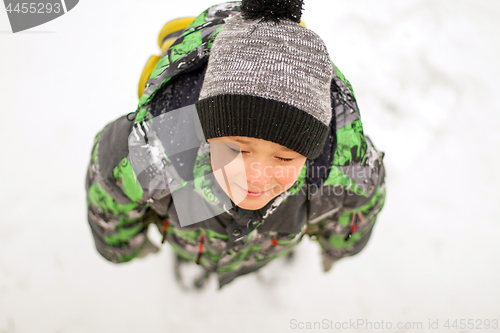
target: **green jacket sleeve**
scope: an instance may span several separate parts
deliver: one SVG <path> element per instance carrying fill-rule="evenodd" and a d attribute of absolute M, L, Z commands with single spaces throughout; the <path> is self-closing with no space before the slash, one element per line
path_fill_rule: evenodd
<path fill-rule="evenodd" d="M 378 214 L 383 208 L 386 194 L 384 177 L 385 173 L 383 164 L 378 162 L 374 168 L 368 165 L 363 168 L 351 166 L 351 170 L 344 168 L 343 181 L 351 184 L 340 184 L 333 181 L 338 179 L 338 169 L 329 175 L 336 174 L 335 179 L 328 178 L 332 183 L 321 188 L 324 197 L 332 196 L 338 199 L 338 204 L 330 213 L 326 212 L 326 216 L 317 218 L 309 223 L 308 232 L 321 246 L 323 258 L 323 267 L 325 271 L 329 271 L 334 262 L 344 257 L 355 255 L 361 251 L 366 245 L 371 236 Z M 347 176 L 346 170 L 351 171 L 354 175 Z M 364 184 L 355 184 L 361 179 Z M 365 172 L 368 176 L 364 178 Z M 375 147 L 373 152 L 376 153 Z"/>
<path fill-rule="evenodd" d="M 384 153 L 377 150 L 368 136 L 364 135 L 360 116 L 352 88 L 340 71 L 336 68 L 334 79 L 335 87 L 332 99 L 336 117 L 336 147 L 331 168 L 327 179 L 317 191 L 310 196 L 310 210 L 308 226 L 308 233 L 312 239 L 317 241 L 321 247 L 323 256 L 323 267 L 325 271 L 330 270 L 334 262 L 344 257 L 355 255 L 365 247 L 371 235 L 378 214 L 384 206 L 385 196 L 385 171 L 383 163 Z"/>
<path fill-rule="evenodd" d="M 128 157 L 128 136 L 132 128 L 133 122 L 128 121 L 124 116 L 107 125 L 101 132 L 96 135 L 86 176 L 86 184 L 88 215 L 88 219 L 98 252 L 106 259 L 115 263 L 127 262 L 137 256 L 148 243 L 146 235 L 148 225 L 144 221 L 150 213 L 150 209 L 143 197 L 144 193 L 136 178 Z"/>

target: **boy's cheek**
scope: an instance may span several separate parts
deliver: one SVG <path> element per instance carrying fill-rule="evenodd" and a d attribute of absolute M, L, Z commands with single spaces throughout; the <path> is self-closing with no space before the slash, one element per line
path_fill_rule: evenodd
<path fill-rule="evenodd" d="M 280 184 L 284 191 L 288 190 L 296 181 L 298 177 L 283 177 L 285 178 L 281 178 L 277 179 L 278 183 Z"/>
<path fill-rule="evenodd" d="M 274 175 L 276 180 L 281 184 L 284 186 L 287 186 L 287 189 L 293 185 L 297 180 L 299 176 L 302 169 L 303 165 L 297 165 L 295 166 L 289 166 L 285 168 L 281 168 L 277 170 L 277 171 Z"/>
<path fill-rule="evenodd" d="M 239 169 L 235 168 L 231 168 L 226 167 L 224 170 L 225 174 L 225 178 L 221 171 L 216 172 L 216 175 L 219 175 L 219 183 L 223 182 L 225 185 L 226 181 L 229 185 L 233 186 L 233 184 L 237 184 L 240 186 L 244 187 L 248 183 L 246 178 L 246 174 Z"/>
<path fill-rule="evenodd" d="M 232 180 L 235 181 L 239 180 L 244 182 L 238 184 L 245 184 L 246 182 L 246 177 L 245 168 L 244 166 L 236 167 L 229 166 L 224 168 L 227 177 L 230 182 Z"/>
<path fill-rule="evenodd" d="M 213 171 L 218 170 L 224 170 L 225 175 L 228 179 L 241 178 L 246 178 L 245 169 L 245 164 L 241 156 L 235 159 L 226 158 L 223 154 L 218 155 L 219 157 L 215 162 L 212 153 L 210 157 L 211 159 L 211 165 Z"/>

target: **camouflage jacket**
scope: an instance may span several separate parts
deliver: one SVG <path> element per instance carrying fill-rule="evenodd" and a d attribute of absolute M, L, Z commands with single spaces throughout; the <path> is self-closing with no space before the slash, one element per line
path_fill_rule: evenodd
<path fill-rule="evenodd" d="M 272 260 L 286 254 L 307 235 L 322 248 L 324 270 L 328 271 L 334 262 L 343 257 L 352 256 L 363 249 L 371 235 L 378 214 L 384 205 L 385 191 L 383 156 L 364 134 L 359 112 L 351 85 L 336 67 L 331 87 L 332 107 L 331 130 L 322 154 L 314 160 L 307 160 L 297 181 L 290 189 L 275 198 L 259 211 L 249 211 L 236 207 L 214 217 L 192 225 L 181 227 L 170 189 L 147 190 L 140 185 L 143 174 L 136 175 L 131 162 L 129 139 L 130 134 L 141 137 L 144 122 L 159 115 L 194 103 L 198 98 L 213 40 L 227 19 L 239 11 L 239 2 L 230 2 L 207 9 L 199 15 L 162 57 L 150 77 L 133 118 L 123 116 L 107 125 L 95 137 L 86 179 L 88 218 L 97 249 L 102 256 L 115 263 L 127 262 L 141 254 L 148 241 L 146 234 L 149 224 L 156 224 L 163 237 L 181 258 L 197 262 L 208 270 L 218 275 L 220 288 L 238 276 L 257 270 Z M 192 166 L 192 175 L 183 176 L 194 180 L 193 190 L 200 195 L 190 197 L 193 209 L 214 205 L 218 194 L 210 191 L 208 186 L 214 181 L 207 144 L 201 144 L 198 150 L 184 156 Z M 142 147 L 148 149 L 154 143 L 146 142 Z M 159 171 L 149 168 L 149 177 Z"/>

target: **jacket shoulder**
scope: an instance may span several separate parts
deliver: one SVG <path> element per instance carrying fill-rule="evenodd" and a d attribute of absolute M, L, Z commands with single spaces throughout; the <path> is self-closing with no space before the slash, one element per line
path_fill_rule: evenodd
<path fill-rule="evenodd" d="M 359 111 L 351 84 L 333 63 L 334 73 L 331 82 L 331 90 L 330 88 L 331 99 L 332 119 L 330 125 L 330 129 L 322 152 L 319 157 L 314 160 L 308 160 L 307 180 L 309 184 L 314 184 L 320 186 L 328 178 L 333 167 L 346 166 L 355 163 L 361 163 L 367 151 L 367 146 Z"/>
<path fill-rule="evenodd" d="M 161 57 L 147 82 L 146 88 L 139 101 L 138 112 L 136 118 L 136 122 L 142 121 L 146 116 L 151 115 L 150 110 L 150 103 L 152 99 L 162 86 L 181 73 L 186 73 L 197 69 L 207 62 L 212 44 L 219 32 L 225 24 L 227 20 L 240 11 L 241 2 L 235 1 L 212 6 L 199 15 L 186 29 L 182 34 L 167 50 Z"/>
<path fill-rule="evenodd" d="M 127 116 L 123 116 L 106 125 L 103 130 L 99 133 L 96 148 L 96 159 L 98 171 L 99 185 L 109 194 L 113 197 L 116 202 L 123 205 L 133 201 L 143 201 L 143 192 L 141 187 L 136 180 L 137 179 L 129 159 L 129 150 L 128 139 L 134 125 L 133 121 L 128 120 Z"/>

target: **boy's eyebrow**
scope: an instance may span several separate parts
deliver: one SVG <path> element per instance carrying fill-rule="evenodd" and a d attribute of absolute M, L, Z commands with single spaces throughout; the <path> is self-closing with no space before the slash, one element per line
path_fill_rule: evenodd
<path fill-rule="evenodd" d="M 245 144 L 249 144 L 251 143 L 243 139 L 239 138 L 235 138 L 232 140 Z M 280 147 L 279 150 L 290 152 L 296 152 L 286 147 Z"/>

